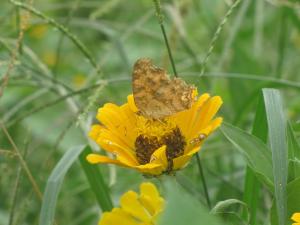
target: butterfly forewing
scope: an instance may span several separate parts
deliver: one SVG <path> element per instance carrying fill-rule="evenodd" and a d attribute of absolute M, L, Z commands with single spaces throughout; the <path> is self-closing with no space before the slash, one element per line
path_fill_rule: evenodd
<path fill-rule="evenodd" d="M 170 79 L 165 70 L 154 66 L 150 59 L 140 59 L 134 64 L 132 83 L 133 94 L 136 105 L 142 115 L 148 118 L 157 119 L 161 119 L 165 117 L 184 110 L 189 109 L 194 101 L 193 96 L 194 86 L 188 85 L 182 80 L 178 78 Z"/>

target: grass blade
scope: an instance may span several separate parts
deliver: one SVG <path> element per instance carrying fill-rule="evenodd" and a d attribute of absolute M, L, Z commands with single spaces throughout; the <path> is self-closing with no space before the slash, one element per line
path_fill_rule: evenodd
<path fill-rule="evenodd" d="M 299 193 L 300 187 L 300 178 L 298 178 L 294 180 L 287 185 L 287 200 L 288 204 L 287 211 L 287 217 L 285 223 L 285 224 L 290 225 L 292 224 L 292 223 L 291 217 L 295 212 L 299 212 L 300 206 L 300 197 Z M 274 225 L 278 225 L 278 220 L 276 210 L 276 206 L 275 201 L 271 209 L 271 224 Z M 297 223 L 293 223 L 294 224 L 298 224 Z"/>
<path fill-rule="evenodd" d="M 42 204 L 39 222 L 39 225 L 52 225 L 54 221 L 55 210 L 58 196 L 63 180 L 65 175 L 69 169 L 77 159 L 80 153 L 84 150 L 84 146 L 75 146 L 66 152 L 57 164 L 51 173 L 50 177 L 48 179 L 46 187 Z"/>
<path fill-rule="evenodd" d="M 283 105 L 280 93 L 277 89 L 263 89 L 263 93 L 265 105 L 267 119 L 268 125 L 269 141 L 272 154 L 273 167 L 274 181 L 275 193 L 275 197 L 276 201 L 279 225 L 285 225 L 287 214 L 287 202 L 286 189 L 288 173 L 287 144 L 286 135 L 286 121 L 283 110 Z"/>
<path fill-rule="evenodd" d="M 251 225 L 255 225 L 256 223 L 256 212 L 258 208 L 260 186 L 259 182 L 256 177 L 254 171 L 249 167 L 246 168 L 246 173 L 244 189 L 244 194 L 243 198 L 244 202 L 248 205 L 251 217 L 250 218 L 250 223 Z M 267 142 L 268 130 L 265 109 L 262 95 L 260 95 L 258 104 L 257 106 L 255 118 L 252 131 L 252 134 L 260 139 L 264 142 L 266 143 Z M 244 211 L 243 216 L 245 220 L 247 216 L 247 211 Z"/>
<path fill-rule="evenodd" d="M 245 220 L 250 216 L 249 224 L 254 225 L 256 224 L 256 214 L 258 207 L 260 188 L 261 188 L 258 180 L 255 175 L 255 172 L 248 166 L 247 165 L 244 186 L 244 191 L 243 200 L 248 207 L 248 211 L 246 210 L 243 211 L 242 218 Z"/>
<path fill-rule="evenodd" d="M 289 161 L 289 181 L 291 181 L 299 177 L 300 177 L 300 169 L 298 165 L 295 161 L 296 159 L 300 160 L 300 148 L 299 143 L 298 143 L 294 132 L 291 124 L 289 122 L 287 127 L 288 143 L 289 150 L 288 151 L 290 163 Z"/>
<path fill-rule="evenodd" d="M 99 205 L 103 211 L 109 211 L 113 208 L 113 204 L 110 196 L 108 188 L 104 181 L 103 177 L 97 166 L 89 164 L 86 159 L 86 156 L 91 153 L 92 153 L 91 149 L 88 147 L 84 149 L 84 150 L 79 157 L 81 165 L 90 184 L 91 188 L 93 191 L 96 197 L 97 201 Z"/>

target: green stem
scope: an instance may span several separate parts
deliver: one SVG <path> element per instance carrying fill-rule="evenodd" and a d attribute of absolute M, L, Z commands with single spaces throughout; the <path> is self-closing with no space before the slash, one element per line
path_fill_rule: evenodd
<path fill-rule="evenodd" d="M 197 153 L 196 156 L 197 163 L 199 171 L 200 174 L 203 187 L 205 196 L 209 209 L 211 209 L 211 204 L 210 200 L 207 186 L 206 181 L 203 170 L 200 158 L 199 153 Z"/>
<path fill-rule="evenodd" d="M 161 7 L 160 0 L 153 0 L 155 6 L 156 14 L 159 23 L 162 31 L 165 43 L 171 63 L 175 78 L 176 77 L 178 77 L 177 71 L 176 69 L 174 60 L 172 54 L 170 46 L 168 40 L 167 36 L 163 22 L 163 16 L 161 11 Z"/>
<path fill-rule="evenodd" d="M 16 24 L 18 31 L 18 33 L 20 33 L 22 28 L 21 27 L 20 8 L 18 7 L 16 7 Z M 20 42 L 20 46 L 18 50 L 20 55 L 21 54 L 23 53 L 23 49 L 22 42 Z"/>

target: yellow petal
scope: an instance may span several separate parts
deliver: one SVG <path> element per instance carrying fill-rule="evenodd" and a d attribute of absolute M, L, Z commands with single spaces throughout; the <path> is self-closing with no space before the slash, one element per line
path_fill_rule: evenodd
<path fill-rule="evenodd" d="M 103 213 L 101 219 L 99 223 L 99 225 L 138 225 L 140 224 L 129 214 L 123 210 L 119 208 L 115 208 L 111 211 L 113 212 L 107 212 Z"/>
<path fill-rule="evenodd" d="M 118 160 L 112 159 L 111 159 L 108 157 L 96 154 L 88 154 L 86 158 L 89 163 L 94 164 L 102 163 L 107 164 L 114 164 L 126 167 L 128 167 L 128 165 L 126 165 Z"/>
<path fill-rule="evenodd" d="M 219 96 L 215 96 L 206 101 L 202 106 L 197 109 L 197 115 L 194 120 L 192 125 L 190 128 L 189 134 L 185 137 L 188 139 L 191 138 L 196 135 L 199 131 L 200 130 L 204 128 L 208 125 L 219 109 L 222 104 L 222 100 Z"/>
<path fill-rule="evenodd" d="M 205 127 L 199 131 L 198 132 L 197 134 L 190 139 L 187 139 L 187 145 L 185 149 L 185 154 L 192 150 L 193 148 L 197 148 L 201 147 L 201 146 L 207 137 L 220 126 L 223 120 L 221 117 L 219 117 L 213 120 Z M 206 138 L 198 143 L 192 143 L 195 139 L 199 138 L 200 135 L 205 135 L 206 137 Z"/>
<path fill-rule="evenodd" d="M 198 108 L 202 106 L 207 100 L 210 97 L 209 94 L 205 93 L 206 94 L 201 95 L 198 100 L 194 103 L 190 109 L 180 112 L 170 117 L 175 120 L 182 133 L 185 137 L 187 136 L 190 129 L 190 127 L 193 123 L 193 118 L 194 118 L 196 113 L 197 113 Z"/>
<path fill-rule="evenodd" d="M 160 197 L 159 193 L 155 185 L 149 182 L 145 182 L 140 185 L 140 193 L 144 195 L 150 196 L 151 198 L 155 199 L 159 197 Z"/>
<path fill-rule="evenodd" d="M 210 132 L 212 132 L 216 129 L 222 124 L 223 120 L 223 118 L 221 117 L 217 117 L 216 119 L 212 120 L 210 124 L 208 124 L 212 127 L 212 131 Z"/>
<path fill-rule="evenodd" d="M 127 161 L 127 164 L 133 165 L 137 165 L 138 163 L 136 158 L 134 149 L 130 149 L 129 147 L 125 145 L 125 147 L 118 137 L 113 134 L 106 128 L 102 126 L 98 125 L 94 125 L 89 133 L 89 135 L 97 144 L 101 146 L 101 148 L 114 154 L 123 159 L 123 161 Z"/>
<path fill-rule="evenodd" d="M 151 183 L 147 182 L 148 183 L 142 183 L 140 187 L 140 192 L 141 194 L 139 199 L 144 206 L 151 215 L 151 216 L 155 216 L 156 215 L 160 212 L 162 211 L 164 205 L 164 201 L 160 196 L 158 191 L 155 186 Z"/>
<path fill-rule="evenodd" d="M 173 159 L 173 169 L 176 170 L 180 169 L 186 166 L 187 163 L 191 160 L 192 156 L 200 150 L 200 147 L 198 146 L 196 147 L 195 147 L 190 150 L 183 155 Z"/>
<path fill-rule="evenodd" d="M 130 140 L 127 136 L 130 132 L 134 132 L 134 130 L 132 126 L 128 125 L 128 124 L 132 124 L 130 120 L 125 114 L 121 107 L 118 106 L 114 104 L 108 103 L 98 110 L 97 118 L 110 132 L 114 137 L 119 139 L 119 142 L 131 149 L 134 148 L 134 141 L 131 137 Z"/>
<path fill-rule="evenodd" d="M 98 144 L 102 147 L 101 148 L 107 151 L 112 153 L 118 157 L 123 159 L 123 161 L 127 161 L 127 164 L 129 164 L 133 166 L 136 165 L 138 165 L 138 160 L 137 162 L 135 151 L 132 149 L 125 148 L 127 147 L 120 144 L 118 142 L 114 137 L 107 133 L 107 135 L 104 131 L 99 137 L 96 142 Z"/>
<path fill-rule="evenodd" d="M 185 167 L 187 163 L 188 163 L 191 158 L 191 156 L 189 155 L 183 155 L 181 156 L 180 156 L 176 158 L 173 159 L 173 170 L 177 170 L 182 168 Z"/>
<path fill-rule="evenodd" d="M 186 155 L 191 156 L 192 156 L 199 151 L 200 151 L 200 147 L 194 147 L 193 149 L 186 153 Z"/>
<path fill-rule="evenodd" d="M 133 95 L 131 94 L 132 95 L 128 95 L 127 99 L 130 109 L 134 112 L 138 112 L 139 111 L 135 104 Z"/>
<path fill-rule="evenodd" d="M 156 150 L 154 152 L 151 157 L 150 162 L 156 164 L 160 164 L 164 166 L 166 169 L 168 165 L 168 163 L 166 155 L 166 145 L 164 145 L 162 146 Z"/>
<path fill-rule="evenodd" d="M 157 224 L 157 219 L 160 213 L 164 207 L 164 199 L 160 195 L 155 186 L 151 183 L 147 182 L 140 185 L 140 195 L 133 191 L 129 191 L 122 195 L 120 200 L 121 208 L 115 208 L 110 212 L 105 212 L 102 216 L 99 225 L 153 225 Z M 153 213 L 152 213 L 147 209 L 149 204 Z"/>
<path fill-rule="evenodd" d="M 151 217 L 150 216 L 145 209 L 141 203 L 138 199 L 138 197 L 137 193 L 132 191 L 127 191 L 121 198 L 120 203 L 123 210 L 139 220 L 143 222 L 147 222 L 151 221 Z"/>
<path fill-rule="evenodd" d="M 145 209 L 149 214 L 151 218 L 151 222 L 152 220 L 154 222 L 162 211 L 163 211 L 164 201 L 162 198 L 155 200 L 151 199 L 151 197 L 143 195 L 142 194 L 139 198 L 140 201 L 143 205 Z"/>
<path fill-rule="evenodd" d="M 193 104 L 193 105 L 189 111 L 189 115 L 186 115 L 186 118 L 189 118 L 188 121 L 185 119 L 185 123 L 187 128 L 187 132 L 186 137 L 187 137 L 195 123 L 195 121 L 198 115 L 199 108 L 200 108 L 209 100 L 210 96 L 210 95 L 206 93 L 202 95 L 201 95 L 197 101 L 197 102 Z"/>
<path fill-rule="evenodd" d="M 159 175 L 167 169 L 168 163 L 166 156 L 166 146 L 164 145 L 162 146 L 156 150 L 154 152 L 152 155 L 149 163 L 135 167 L 141 172 L 146 174 Z"/>
<path fill-rule="evenodd" d="M 94 140 L 98 140 L 97 139 L 100 133 L 103 128 L 102 126 L 98 125 L 92 125 L 91 130 L 89 132 L 88 136 Z"/>
<path fill-rule="evenodd" d="M 136 122 L 138 117 L 136 113 L 137 112 L 132 111 L 128 103 L 125 104 L 119 107 L 122 111 L 124 115 L 127 119 L 126 121 L 123 121 L 123 123 L 126 123 L 126 126 L 129 130 L 130 131 L 126 133 L 133 136 L 131 137 L 133 137 L 135 141 L 137 134 L 135 127 L 136 129 Z"/>
<path fill-rule="evenodd" d="M 133 168 L 135 168 L 139 171 L 144 174 L 159 175 L 164 171 L 164 169 L 162 165 L 161 164 L 149 163 L 148 164 L 140 165 Z"/>
<path fill-rule="evenodd" d="M 300 213 L 294 213 L 291 218 L 293 221 L 300 223 Z"/>

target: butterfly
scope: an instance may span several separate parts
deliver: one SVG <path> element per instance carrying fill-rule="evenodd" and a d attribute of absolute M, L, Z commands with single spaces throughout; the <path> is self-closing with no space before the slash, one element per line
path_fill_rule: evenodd
<path fill-rule="evenodd" d="M 193 92 L 194 94 L 195 86 L 186 84 L 182 79 L 178 78 L 170 79 L 167 73 L 164 69 L 154 66 L 151 60 L 147 58 L 143 58 L 136 61 L 133 68 L 132 81 L 132 87 L 134 100 L 140 114 L 145 117 L 150 119 L 161 120 L 166 117 L 174 114 L 181 111 L 189 109 L 192 105 L 195 100 Z"/>

